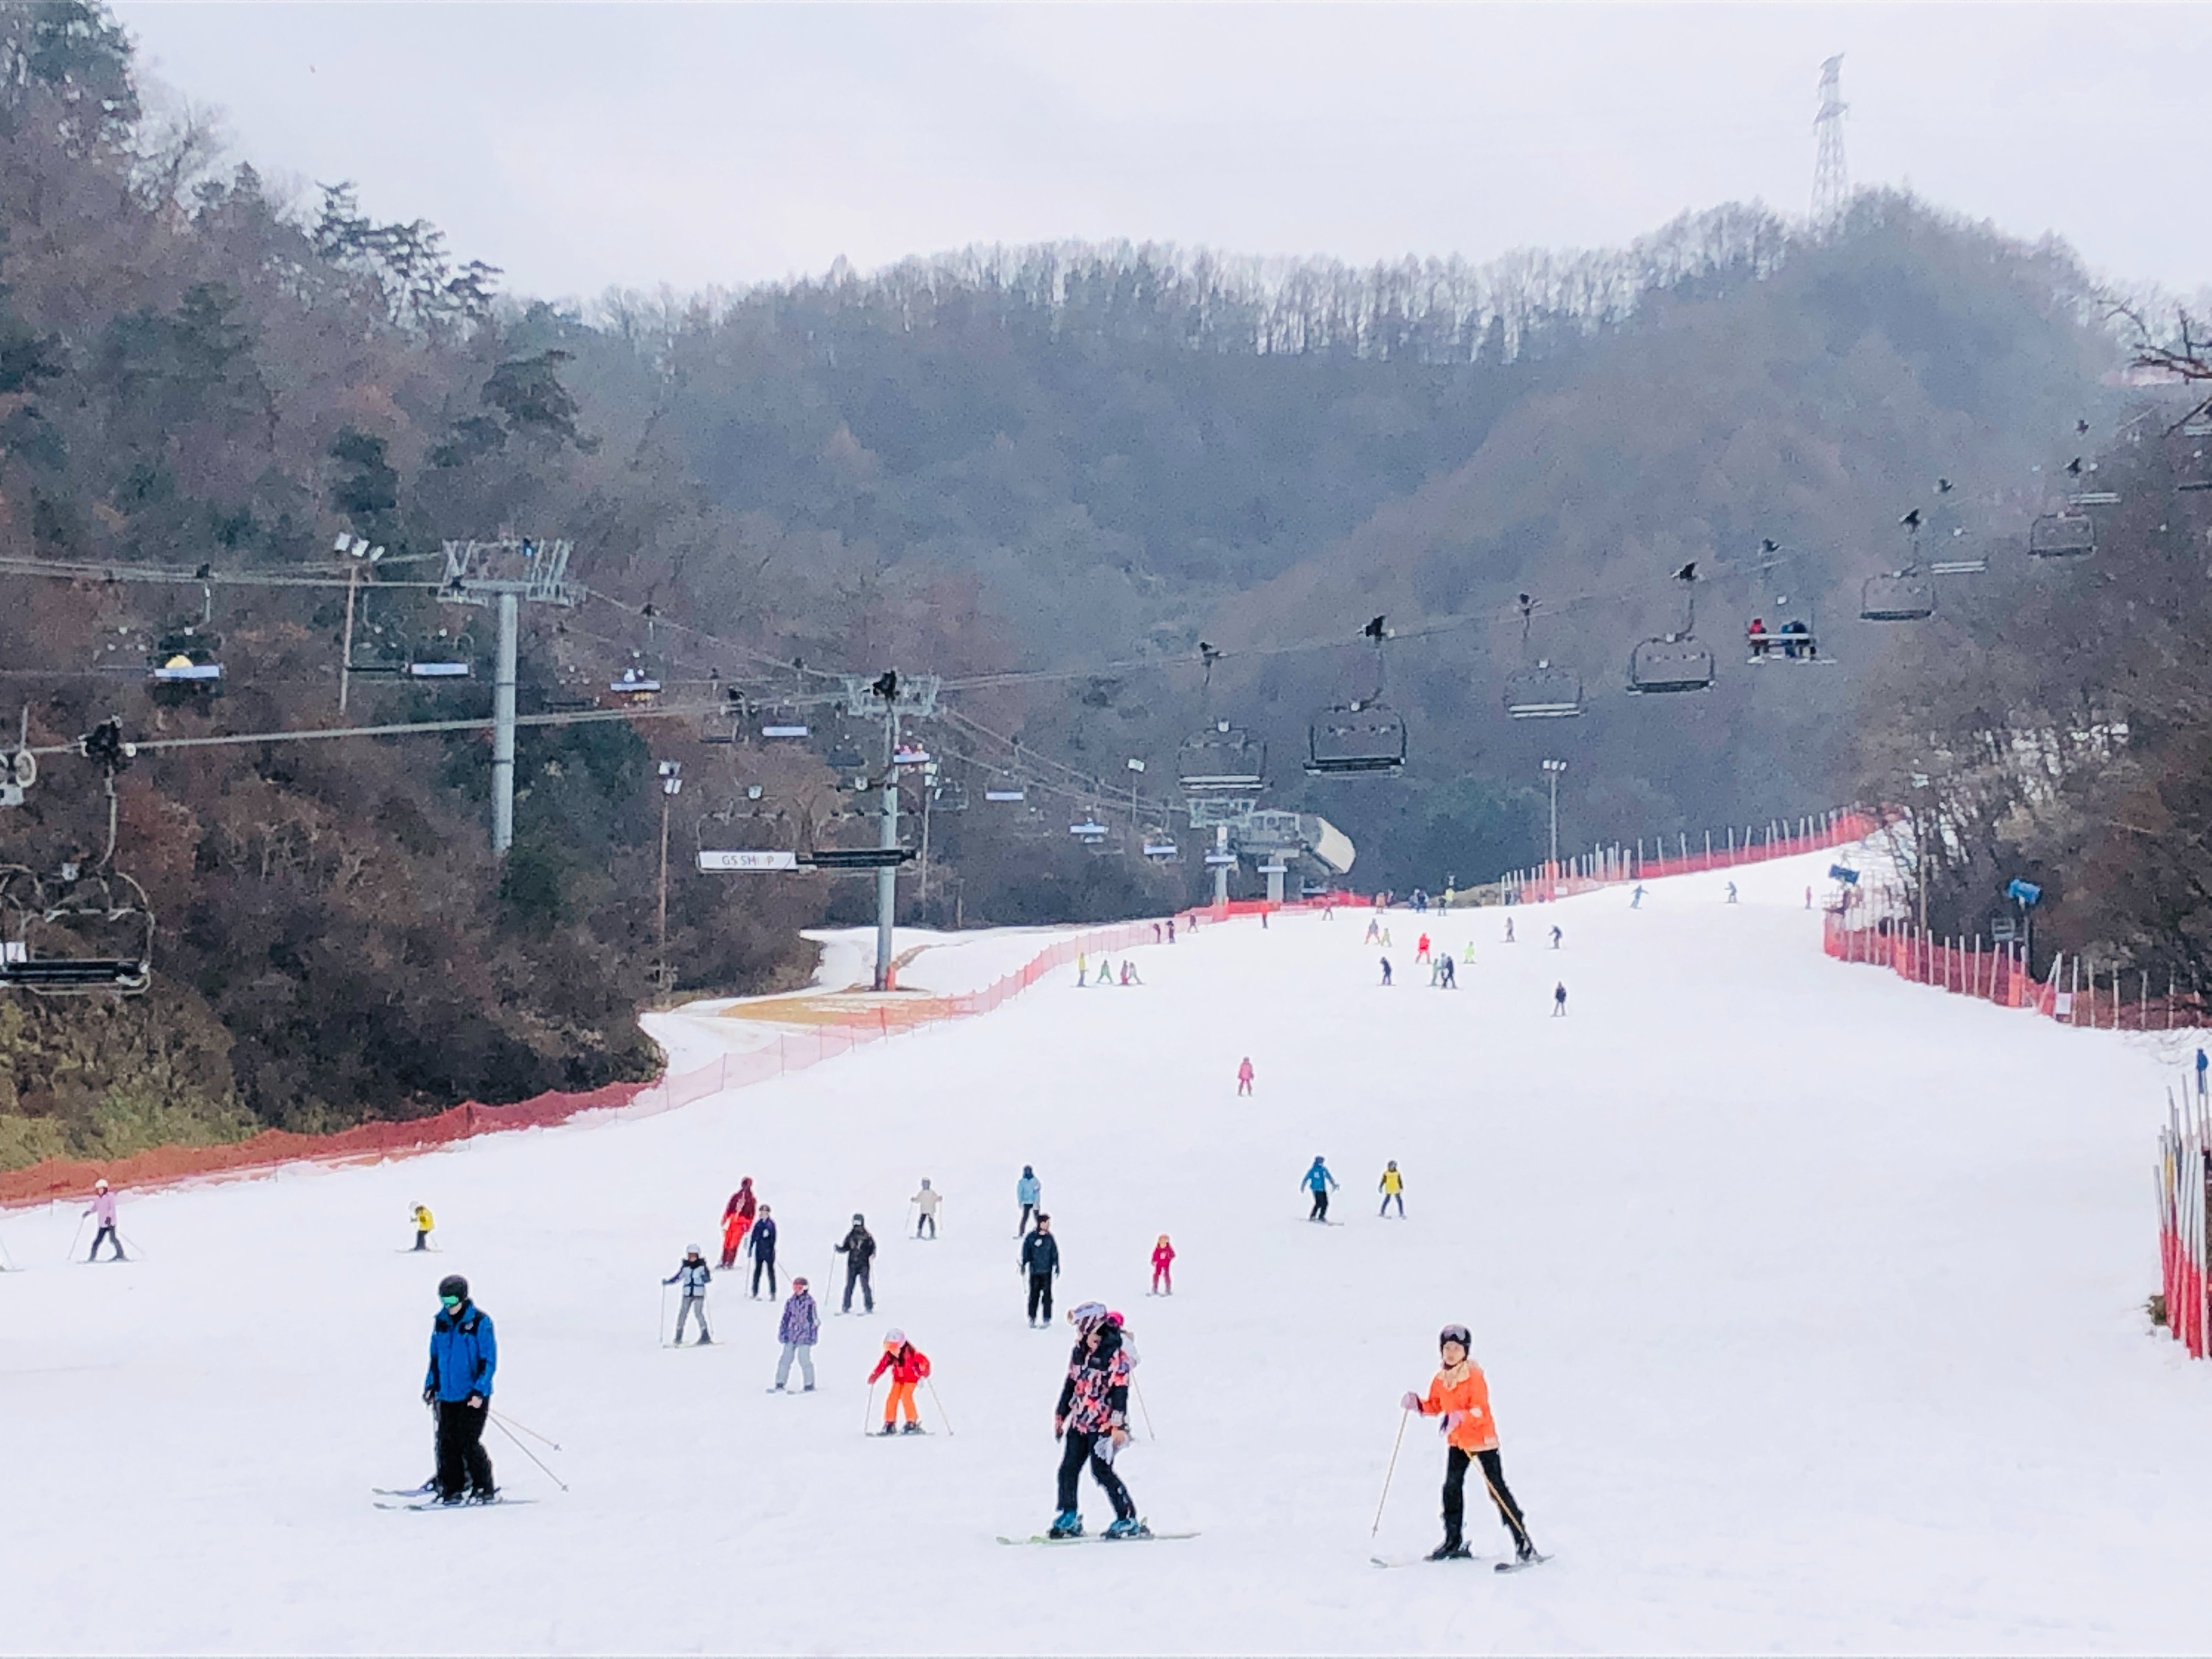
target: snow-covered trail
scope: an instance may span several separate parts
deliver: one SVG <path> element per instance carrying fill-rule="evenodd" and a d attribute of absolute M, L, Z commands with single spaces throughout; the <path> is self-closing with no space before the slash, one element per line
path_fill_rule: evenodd
<path fill-rule="evenodd" d="M 781 1651 L 2193 1650 L 2204 1644 L 2191 1583 L 2212 1526 L 2212 1374 L 2144 1328 L 2155 1269 L 2146 1176 L 2166 1067 L 2151 1041 L 2075 1031 L 1825 960 L 1802 893 L 1826 854 L 1737 872 L 1739 906 L 1707 875 L 1516 912 L 1520 944 L 1502 946 L 1500 911 L 1425 919 L 1441 941 L 1477 944 L 1456 993 L 1431 992 L 1411 958 L 1421 918 L 1392 914 L 1399 986 L 1381 990 L 1362 912 L 1226 925 L 1138 955 L 1144 990 L 1043 985 L 999 1011 L 664 1116 L 507 1136 L 409 1162 L 125 1199 L 123 1225 L 149 1255 L 130 1267 L 63 1267 L 72 1213 L 0 1216 L 21 1273 L 0 1278 L 0 1646 L 10 1651 Z M 1013 1177 L 1034 1163 L 1066 1255 L 1061 1305 L 1096 1295 L 1129 1314 L 1157 1440 L 1132 1448 L 1122 1470 L 1154 1524 L 1202 1530 L 1194 1541 L 1053 1551 L 997 1547 L 1048 1518 L 1055 1453 L 1048 1424 L 1068 1338 L 1025 1328 L 1015 1261 Z M 1403 1389 L 1425 1386 L 1444 1322 L 1466 1321 L 1491 1378 L 1509 1475 L 1552 1565 L 1510 1579 L 1462 1567 L 1375 1571 L 1368 1532 Z M 658 1286 L 747 1174 L 782 1223 L 786 1258 L 836 1307 L 830 1245 L 860 1209 L 882 1238 L 876 1316 L 826 1319 L 817 1395 L 768 1396 L 775 1311 L 718 1277 L 714 1349 L 657 1347 Z M 429 1429 L 417 1397 L 434 1279 L 459 1268 L 500 1325 L 499 1407 L 561 1441 L 565 1495 L 495 1434 L 501 1479 L 535 1506 L 418 1516 L 373 1510 L 366 1490 L 427 1474 Z M 929 1352 L 956 1435 L 882 1443 L 862 1437 L 864 1374 L 893 1323 Z M 1433 1542 L 1441 1447 L 1419 1424 L 1407 1435 L 1379 1547 L 1400 1554 Z M 1298 1176 L 1317 1152 L 1341 1176 L 1340 1228 L 1309 1225 Z M 905 1201 L 925 1174 L 947 1195 L 941 1242 L 902 1239 Z M 442 1256 L 405 1255 L 404 1207 L 421 1197 L 439 1212 Z M 1172 1300 L 1144 1296 L 1149 1246 L 1167 1231 L 1181 1252 Z M 1377 1221 L 1373 1188 L 1386 1158 L 1407 1173 L 1408 1220 Z M 1504 1535 L 1474 1495 L 1472 1538 L 1494 1550 Z M 1233 1097 L 1242 1054 L 1258 1067 L 1257 1097 Z"/>

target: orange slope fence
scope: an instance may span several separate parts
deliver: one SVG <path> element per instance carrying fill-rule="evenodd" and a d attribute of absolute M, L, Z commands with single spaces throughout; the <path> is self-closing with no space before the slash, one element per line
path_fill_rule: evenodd
<path fill-rule="evenodd" d="M 2169 1091 L 2169 1121 L 2160 1133 L 2156 1176 L 2161 1287 L 2160 1308 L 2166 1330 L 2197 1359 L 2208 1357 L 2208 1328 L 2212 1327 L 2212 1227 L 2208 1227 L 2208 1212 L 2212 1212 L 2212 1112 L 2200 1080 L 2193 1097 L 2185 1087 L 2179 1100 Z"/>
<path fill-rule="evenodd" d="M 860 1047 L 942 1021 L 989 1012 L 1079 956 L 1164 942 L 1170 923 L 1164 918 L 1092 929 L 1056 941 L 982 990 L 954 994 L 913 994 L 866 1006 L 809 1013 L 810 1029 L 781 1033 L 770 1044 L 643 1083 L 621 1083 L 584 1092 L 550 1091 L 514 1104 L 465 1103 L 420 1119 L 369 1122 L 321 1136 L 270 1129 L 240 1141 L 216 1146 L 161 1147 L 113 1160 L 55 1159 L 0 1175 L 0 1209 L 40 1203 L 87 1191 L 97 1177 L 138 1191 L 204 1179 L 250 1177 L 301 1162 L 333 1166 L 417 1155 L 485 1134 L 561 1125 L 592 1112 L 652 1115 L 805 1069 Z M 1176 920 L 1187 929 L 1194 919 L 1187 913 Z"/>
<path fill-rule="evenodd" d="M 1880 816 L 1859 809 L 1842 808 L 1792 820 L 1703 832 L 1701 844 L 1693 846 L 1687 834 L 1657 837 L 1650 843 L 1613 843 L 1571 858 L 1508 874 L 1499 884 L 1505 903 L 1541 902 L 1632 882 L 1737 868 L 1844 846 L 1863 840 L 1881 827 Z"/>

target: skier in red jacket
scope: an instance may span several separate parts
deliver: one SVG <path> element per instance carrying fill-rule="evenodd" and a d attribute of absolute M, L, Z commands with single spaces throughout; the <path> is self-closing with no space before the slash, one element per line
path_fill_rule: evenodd
<path fill-rule="evenodd" d="M 753 1191 L 752 1178 L 749 1176 L 742 1178 L 740 1188 L 732 1195 L 726 1206 L 723 1218 L 723 1249 L 720 1267 L 726 1271 L 733 1267 L 743 1248 L 746 1233 L 752 1225 L 757 1212 L 757 1200 Z"/>
<path fill-rule="evenodd" d="M 1176 1254 L 1168 1235 L 1161 1234 L 1151 1255 L 1152 1270 L 1152 1295 L 1172 1294 L 1171 1266 Z"/>
<path fill-rule="evenodd" d="M 918 1384 L 930 1375 L 930 1363 L 927 1356 L 908 1341 L 902 1331 L 894 1328 L 886 1334 L 881 1358 L 868 1376 L 871 1386 L 888 1370 L 891 1376 L 891 1387 L 887 1395 L 880 1435 L 889 1436 L 896 1432 L 922 1433 L 915 1397 Z M 894 1428 L 894 1415 L 902 1408 L 906 1419 L 902 1431 Z"/>

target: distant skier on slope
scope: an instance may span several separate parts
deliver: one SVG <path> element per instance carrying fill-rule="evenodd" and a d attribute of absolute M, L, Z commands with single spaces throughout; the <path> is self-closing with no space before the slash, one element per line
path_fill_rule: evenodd
<path fill-rule="evenodd" d="M 118 1225 L 116 1199 L 106 1178 L 98 1178 L 95 1182 L 91 1203 L 82 1214 L 95 1218 L 97 1224 L 95 1236 L 87 1259 L 88 1262 L 97 1261 L 99 1250 L 103 1240 L 112 1246 L 113 1261 L 120 1262 L 126 1260 Z"/>
<path fill-rule="evenodd" d="M 1419 935 L 1414 961 L 1415 966 L 1429 959 L 1431 952 L 1431 941 L 1430 936 L 1425 932 Z"/>
<path fill-rule="evenodd" d="M 886 1396 L 883 1421 L 878 1433 L 884 1437 L 897 1432 L 916 1434 L 923 1432 L 915 1401 L 915 1390 L 921 1382 L 930 1375 L 930 1363 L 927 1356 L 908 1341 L 902 1331 L 894 1328 L 885 1337 L 883 1353 L 867 1378 L 872 1385 L 889 1370 L 892 1384 Z M 894 1416 L 902 1410 L 906 1420 L 902 1429 L 895 1429 Z"/>
<path fill-rule="evenodd" d="M 707 1287 L 713 1276 L 698 1246 L 689 1246 L 675 1273 L 662 1281 L 665 1285 L 681 1284 L 682 1289 L 673 1346 L 682 1346 L 688 1321 L 696 1316 L 700 1333 L 696 1346 L 710 1346 L 713 1340 L 706 1316 Z"/>
<path fill-rule="evenodd" d="M 430 1235 L 434 1229 L 434 1217 L 427 1206 L 418 1202 L 413 1206 L 410 1213 L 410 1223 L 415 1231 L 415 1241 L 411 1249 L 416 1252 L 424 1252 L 429 1249 Z"/>
<path fill-rule="evenodd" d="M 1302 1179 L 1302 1186 L 1311 1193 L 1312 1205 L 1309 1218 L 1310 1221 L 1326 1222 L 1329 1202 L 1328 1191 L 1340 1184 L 1326 1166 L 1323 1157 L 1317 1155 Z"/>
<path fill-rule="evenodd" d="M 726 1206 L 722 1218 L 723 1247 L 720 1267 L 726 1271 L 733 1267 L 742 1249 L 746 1232 L 753 1223 L 758 1206 L 750 1176 L 742 1178 L 739 1189 L 732 1194 Z"/>
<path fill-rule="evenodd" d="M 1739 896 L 1737 884 L 1731 879 L 1726 884 L 1726 903 L 1732 905 L 1738 903 Z"/>
<path fill-rule="evenodd" d="M 1381 984 L 1384 987 L 1389 987 L 1393 984 L 1392 966 L 1388 957 L 1380 958 L 1381 975 Z"/>
<path fill-rule="evenodd" d="M 1016 1237 L 1023 1237 L 1029 1230 L 1031 1218 L 1039 1206 L 1041 1196 L 1041 1184 L 1036 1176 L 1032 1166 L 1025 1164 L 1017 1184 L 1017 1199 L 1021 1210 Z"/>
<path fill-rule="evenodd" d="M 763 1274 L 767 1279 L 769 1297 L 772 1302 L 776 1297 L 776 1253 L 778 1230 L 769 1205 L 761 1205 L 757 1220 L 746 1235 L 745 1249 L 753 1261 L 748 1296 L 757 1299 Z"/>
<path fill-rule="evenodd" d="M 467 1279 L 457 1274 L 446 1276 L 437 1287 L 441 1307 L 434 1317 L 422 1398 L 437 1411 L 437 1500 L 443 1504 L 494 1502 L 498 1495 L 491 1462 L 483 1445 L 496 1364 L 496 1338 L 492 1320 L 471 1301 Z"/>
<path fill-rule="evenodd" d="M 769 1392 L 785 1391 L 792 1364 L 796 1358 L 804 1379 L 802 1392 L 812 1392 L 816 1387 L 812 1353 L 819 1334 L 819 1315 L 805 1276 L 796 1276 L 791 1281 L 792 1293 L 786 1303 L 778 1327 L 778 1340 L 781 1346 L 775 1382 Z"/>
<path fill-rule="evenodd" d="M 1456 989 L 1455 963 L 1448 952 L 1436 957 L 1437 976 L 1437 984 L 1440 988 Z"/>
<path fill-rule="evenodd" d="M 1634 887 L 1632 896 L 1632 909 L 1639 909 L 1646 890 L 1639 881 Z"/>
<path fill-rule="evenodd" d="M 1439 1338 L 1441 1366 L 1425 1397 L 1408 1391 L 1401 1400 L 1403 1410 L 1442 1417 L 1447 1444 L 1446 1475 L 1443 1490 L 1443 1540 L 1428 1559 L 1440 1560 L 1468 1556 L 1462 1531 L 1465 1477 L 1470 1462 L 1478 1463 L 1503 1522 L 1514 1539 L 1518 1563 L 1525 1565 L 1539 1559 L 1528 1535 L 1523 1517 L 1504 1480 L 1485 1375 L 1470 1358 L 1471 1340 L 1466 1327 L 1455 1324 L 1444 1327 Z"/>
<path fill-rule="evenodd" d="M 1250 1058 L 1247 1056 L 1242 1060 L 1237 1071 L 1237 1096 L 1243 1097 L 1253 1095 L 1255 1073 Z"/>
<path fill-rule="evenodd" d="M 1379 914 L 1371 916 L 1363 940 L 1364 945 L 1380 945 L 1382 935 Z"/>
<path fill-rule="evenodd" d="M 1404 1188 L 1403 1178 L 1395 1160 L 1389 1160 L 1378 1182 L 1378 1190 L 1382 1195 L 1382 1205 L 1377 1216 L 1387 1215 L 1392 1203 L 1395 1200 L 1400 1218 L 1404 1218 L 1405 1212 L 1402 1195 Z"/>
<path fill-rule="evenodd" d="M 1024 1238 L 1018 1265 L 1027 1279 L 1029 1322 L 1031 1328 L 1049 1325 L 1052 1309 L 1053 1279 L 1060 1273 L 1060 1254 L 1057 1241 L 1051 1232 L 1050 1216 L 1039 1212 L 1035 1229 Z"/>
<path fill-rule="evenodd" d="M 1172 1265 L 1176 1254 L 1167 1234 L 1159 1235 L 1151 1257 L 1152 1285 L 1149 1295 L 1172 1295 Z"/>
<path fill-rule="evenodd" d="M 1556 984 L 1553 995 L 1553 1017 L 1563 1017 L 1566 1014 L 1567 991 L 1562 981 Z"/>
<path fill-rule="evenodd" d="M 1127 1443 L 1127 1409 L 1133 1364 L 1123 1345 L 1122 1333 L 1103 1304 L 1091 1301 L 1070 1311 L 1068 1317 L 1079 1334 L 1054 1415 L 1054 1431 L 1063 1449 L 1058 1472 L 1056 1513 L 1048 1535 L 1054 1539 L 1081 1536 L 1084 1528 L 1078 1504 L 1078 1482 L 1085 1464 L 1107 1496 L 1116 1516 L 1104 1534 L 1112 1540 L 1147 1536 L 1149 1531 L 1137 1517 L 1135 1503 L 1112 1465 L 1115 1454 Z"/>
<path fill-rule="evenodd" d="M 1078 986 L 1080 989 L 1085 986 L 1088 973 L 1087 953 L 1079 952 L 1078 959 L 1079 973 Z"/>
<path fill-rule="evenodd" d="M 1559 926 L 1554 925 L 1551 929 L 1551 945 L 1555 951 L 1562 947 L 1562 931 Z"/>
<path fill-rule="evenodd" d="M 1505 919 L 1503 943 L 1509 945 L 1516 943 L 1514 919 L 1509 915 Z"/>
<path fill-rule="evenodd" d="M 851 1312 L 854 1291 L 857 1285 L 863 1293 L 865 1311 L 874 1312 L 872 1282 L 872 1261 L 877 1249 L 876 1242 L 866 1228 L 863 1214 L 855 1212 L 851 1227 L 846 1237 L 832 1248 L 838 1253 L 847 1255 L 847 1270 L 842 1310 L 846 1315 Z"/>
<path fill-rule="evenodd" d="M 1138 975 L 1133 960 L 1125 957 L 1120 971 L 1119 984 L 1124 987 L 1140 986 L 1144 983 Z"/>
<path fill-rule="evenodd" d="M 921 1178 L 920 1189 L 910 1200 L 917 1212 L 915 1235 L 917 1240 L 926 1235 L 933 1240 L 937 1235 L 936 1216 L 941 1203 L 941 1194 L 934 1189 L 929 1178 Z"/>

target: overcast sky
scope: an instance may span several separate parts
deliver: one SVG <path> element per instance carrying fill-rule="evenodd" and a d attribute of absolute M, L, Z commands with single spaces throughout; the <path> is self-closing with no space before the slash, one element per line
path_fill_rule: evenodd
<path fill-rule="evenodd" d="M 732 286 L 824 269 L 840 253 L 863 267 L 974 242 L 1124 238 L 1365 260 L 1410 252 L 1487 258 L 1515 246 L 1614 245 L 1689 209 L 1753 197 L 1794 214 L 1808 205 L 1819 62 L 1842 52 L 1852 182 L 1899 185 L 2022 235 L 2058 231 L 2105 275 L 2193 292 L 2212 280 L 2212 218 L 2198 198 L 2212 67 L 2212 8 L 1579 6 L 1126 8 L 134 4 L 118 8 L 155 75 L 194 103 L 220 109 L 233 151 L 281 180 L 356 180 L 368 212 L 439 223 L 455 253 L 502 266 L 510 290 L 588 297 L 611 285 Z"/>

